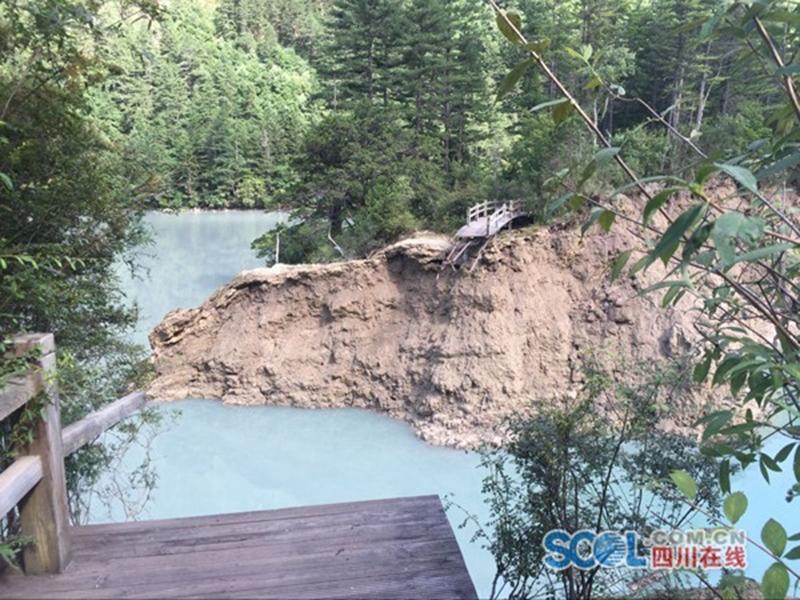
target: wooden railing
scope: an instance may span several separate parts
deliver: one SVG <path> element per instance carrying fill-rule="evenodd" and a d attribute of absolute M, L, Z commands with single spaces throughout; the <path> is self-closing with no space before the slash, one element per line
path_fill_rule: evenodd
<path fill-rule="evenodd" d="M 482 218 L 489 217 L 501 212 L 508 213 L 517 213 L 522 212 L 523 208 L 522 202 L 517 200 L 507 201 L 487 201 L 489 200 L 471 206 L 467 211 L 467 223 L 470 224 Z"/>
<path fill-rule="evenodd" d="M 471 225 L 485 218 L 486 237 L 488 237 L 496 232 L 505 222 L 518 216 L 524 212 L 524 208 L 522 202 L 517 200 L 506 201 L 504 202 L 487 200 L 474 205 L 467 210 L 467 225 Z"/>
<path fill-rule="evenodd" d="M 62 430 L 58 392 L 55 382 L 55 342 L 52 334 L 31 334 L 15 338 L 12 351 L 19 357 L 32 350 L 39 349 L 36 362 L 25 376 L 10 383 L 0 390 L 0 423 L 43 391 L 48 396 L 41 418 L 33 424 L 33 441 L 27 448 L 19 449 L 20 455 L 10 466 L 0 473 L 0 516 L 6 515 L 19 505 L 22 535 L 32 541 L 23 550 L 23 563 L 26 574 L 55 573 L 61 572 L 69 562 L 70 552 L 69 518 L 63 458 L 93 440 L 106 430 L 142 407 L 146 400 L 144 392 L 134 392 Z"/>
<path fill-rule="evenodd" d="M 498 203 L 495 201 L 489 201 L 487 200 L 474 205 L 467 210 L 467 223 L 470 224 L 482 218 L 486 217 L 494 211 L 496 206 Z"/>
<path fill-rule="evenodd" d="M 496 230 L 500 224 L 509 216 L 513 218 L 515 216 L 522 210 L 522 206 L 520 202 L 516 201 L 510 201 L 495 205 L 495 209 L 489 217 L 487 225 L 487 229 L 491 232 Z"/>

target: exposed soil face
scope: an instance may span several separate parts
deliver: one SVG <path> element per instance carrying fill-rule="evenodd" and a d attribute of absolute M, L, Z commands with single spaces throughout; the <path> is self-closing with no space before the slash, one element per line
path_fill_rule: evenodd
<path fill-rule="evenodd" d="M 572 393 L 581 386 L 581 360 L 592 354 L 611 365 L 658 358 L 685 350 L 690 331 L 688 318 L 656 306 L 657 297 L 637 297 L 638 288 L 659 278 L 654 268 L 645 281 L 608 282 L 608 263 L 631 241 L 623 231 L 581 238 L 578 232 L 530 228 L 498 235 L 486 249 L 473 272 L 441 267 L 451 242 L 439 235 L 422 234 L 394 245 L 368 259 L 324 265 L 281 266 L 242 273 L 197 309 L 172 311 L 150 336 L 157 376 L 149 391 L 155 399 L 218 398 L 227 403 L 285 405 L 314 408 L 352 406 L 376 409 L 410 422 L 422 438 L 437 444 L 466 447 L 499 441 L 505 417 Z"/>

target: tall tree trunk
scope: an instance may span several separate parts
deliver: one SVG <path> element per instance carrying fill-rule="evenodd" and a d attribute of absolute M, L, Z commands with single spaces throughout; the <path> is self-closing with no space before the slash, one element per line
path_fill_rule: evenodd
<path fill-rule="evenodd" d="M 683 99 L 683 90 L 685 82 L 685 66 L 682 64 L 680 68 L 673 92 L 671 105 L 672 109 L 670 113 L 669 123 L 674 129 L 679 129 L 681 114 L 681 107 Z"/>
<path fill-rule="evenodd" d="M 703 121 L 705 109 L 710 92 L 710 88 L 708 74 L 708 65 L 704 65 L 698 96 L 698 102 L 695 116 L 694 129 L 699 132 L 701 129 Z M 707 57 L 711 50 L 711 42 L 708 42 L 705 53 Z"/>
<path fill-rule="evenodd" d="M 370 102 L 373 100 L 374 88 L 374 60 L 375 42 L 375 38 L 371 36 L 369 41 L 367 71 L 368 91 L 367 95 Z"/>
<path fill-rule="evenodd" d="M 729 113 L 730 109 L 732 90 L 731 78 L 729 74 L 731 63 L 730 59 L 726 57 L 722 71 L 725 77 L 725 84 L 724 84 L 720 108 L 721 115 L 725 115 Z"/>
<path fill-rule="evenodd" d="M 609 102 L 608 115 L 608 125 L 607 134 L 609 138 L 613 137 L 614 133 L 614 100 L 612 97 Z"/>

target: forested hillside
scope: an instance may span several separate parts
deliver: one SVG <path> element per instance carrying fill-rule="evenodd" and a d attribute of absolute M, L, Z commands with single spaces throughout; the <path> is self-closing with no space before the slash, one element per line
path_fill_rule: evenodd
<path fill-rule="evenodd" d="M 292 49 L 281 47 L 276 29 L 283 23 L 256 2 L 242 10 L 235 1 L 223 2 L 217 7 L 190 1 L 180 0 L 172 2 L 159 23 L 128 27 L 112 46 L 113 67 L 118 73 L 96 96 L 96 111 L 117 132 L 125 150 L 132 179 L 139 184 L 145 199 L 152 206 L 174 208 L 188 207 L 263 206 L 272 202 L 292 180 L 291 158 L 297 153 L 300 137 L 310 123 L 309 100 L 316 78 L 306 61 Z M 301 36 L 290 37 L 291 42 L 302 48 Z"/>
<path fill-rule="evenodd" d="M 547 532 L 680 528 L 699 510 L 705 525 L 732 527 L 762 510 L 746 532 L 762 556 L 762 568 L 736 563 L 718 580 L 675 562 L 677 588 L 659 576 L 653 594 L 681 598 L 706 589 L 716 597 L 749 597 L 747 577 L 759 577 L 764 598 L 782 598 L 800 591 L 800 3 L 797 0 L 3 0 L 0 2 L 0 392 L 38 360 L 36 352 L 12 353 L 12 339 L 20 332 L 53 332 L 58 345 L 58 397 L 66 426 L 136 388 L 146 388 L 157 366 L 130 339 L 138 319 L 120 275 L 125 266 L 136 276 L 151 209 L 224 208 L 282 209 L 292 216 L 285 224 L 252 242 L 266 263 L 371 259 L 296 268 L 250 271 L 212 298 L 213 327 L 202 309 L 165 313 L 193 302 L 188 266 L 213 276 L 214 262 L 226 252 L 206 232 L 180 244 L 184 254 L 163 254 L 173 297 L 163 312 L 170 347 L 178 323 L 210 327 L 212 350 L 200 349 L 192 382 L 220 382 L 222 396 L 235 378 L 250 385 L 259 400 L 296 389 L 304 401 L 323 397 L 309 380 L 335 385 L 336 399 L 377 406 L 348 372 L 357 371 L 386 387 L 379 397 L 428 418 L 441 405 L 461 416 L 468 414 L 455 391 L 469 391 L 476 415 L 519 383 L 483 485 L 492 516 L 475 539 L 492 553 L 497 570 L 491 597 L 628 597 L 642 589 L 638 567 L 621 579 L 600 566 L 557 568 L 545 561 Z M 144 447 L 142 428 L 159 421 L 148 410 L 68 458 L 67 483 L 75 523 L 87 518 L 91 492 L 105 475 L 126 479 L 107 493 L 125 498 L 133 489 L 148 495 L 157 480 L 145 450 L 143 460 L 127 476 L 118 467 L 126 446 Z M 440 277 L 450 237 L 418 234 L 386 253 L 372 251 L 414 230 L 453 231 L 469 206 L 484 199 L 522 199 L 536 223 L 464 254 Z M 0 472 L 29 450 L 49 390 L 0 422 Z M 364 272 L 399 250 L 429 242 L 424 268 L 435 302 L 419 291 L 425 280 L 408 261 L 373 278 L 382 285 L 370 314 Z M 632 323 L 625 304 L 645 296 L 637 321 L 650 337 L 618 336 L 625 348 L 642 346 L 663 355 L 664 362 L 626 355 L 603 344 Z M 660 436 L 662 423 L 681 424 L 683 392 L 713 394 L 686 436 Z M 27 540 L 13 511 L 0 519 L 0 562 L 14 563 Z M 475 348 L 514 367 L 476 369 Z M 261 286 L 273 278 L 291 290 L 285 303 Z M 679 315 L 691 335 L 653 325 Z M 740 478 L 757 469 L 771 490 L 756 489 Z M 302 273 L 334 273 L 316 292 Z M 519 286 L 498 284 L 498 256 Z M 266 313 L 242 310 L 241 327 L 230 326 L 252 291 L 252 304 Z M 202 440 L 216 440 L 218 423 L 204 423 Z M 618 361 L 608 373 L 596 359 L 601 352 Z M 654 512 L 647 496 L 658 496 L 668 520 Z M 183 217 L 258 217 L 258 214 L 192 214 Z M 175 344 L 176 370 L 192 373 Z M 542 379 L 561 373 L 546 398 Z M 401 301 L 425 299 L 397 317 Z M 236 369 L 228 354 L 254 361 Z M 248 331 L 257 351 L 241 352 Z M 420 375 L 466 359 L 429 379 Z M 497 376 L 481 389 L 482 369 Z"/>
<path fill-rule="evenodd" d="M 126 28 L 112 48 L 119 73 L 95 96 L 96 109 L 123 143 L 131 175 L 148 205 L 162 207 L 283 207 L 296 211 L 297 222 L 283 237 L 282 261 L 322 260 L 361 254 L 415 228 L 449 229 L 456 225 L 467 206 L 485 197 L 523 197 L 540 217 L 544 199 L 572 183 L 596 150 L 593 142 L 567 113 L 552 117 L 549 102 L 558 98 L 556 89 L 531 71 L 519 89 L 498 101 L 495 92 L 519 59 L 494 28 L 491 7 L 475 0 L 225 0 L 202 3 L 174 0 L 159 23 Z M 598 127 L 624 149 L 628 162 L 642 175 L 679 170 L 693 159 L 656 117 L 660 114 L 670 127 L 723 157 L 763 136 L 772 87 L 763 85 L 768 74 L 753 61 L 740 61 L 738 40 L 708 36 L 708 25 L 718 3 L 710 0 L 570 0 L 519 0 L 513 7 L 528 16 L 522 30 L 589 110 Z M 268 256 L 274 243 L 268 235 L 258 243 Z"/>

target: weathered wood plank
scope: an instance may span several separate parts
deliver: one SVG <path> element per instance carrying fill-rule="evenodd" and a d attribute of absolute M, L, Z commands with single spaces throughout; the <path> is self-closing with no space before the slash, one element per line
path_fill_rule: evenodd
<path fill-rule="evenodd" d="M 375 514 L 363 520 L 337 518 L 287 521 L 264 521 L 204 529 L 202 536 L 185 528 L 174 531 L 162 528 L 149 534 L 141 533 L 130 535 L 124 532 L 119 535 L 86 536 L 80 533 L 74 537 L 76 544 L 73 556 L 77 564 L 72 572 L 77 573 L 84 561 L 107 564 L 116 559 L 121 565 L 128 559 L 155 557 L 153 564 L 158 567 L 159 559 L 177 554 L 236 551 L 240 549 L 262 552 L 261 548 L 268 547 L 268 553 L 277 550 L 281 553 L 295 551 L 310 555 L 319 549 L 327 548 L 329 543 L 356 547 L 363 543 L 371 543 L 385 539 L 387 535 L 394 541 L 406 539 L 422 527 L 427 539 L 450 535 L 449 525 L 440 518 L 423 514 L 381 515 Z"/>
<path fill-rule="evenodd" d="M 429 528 L 426 535 L 431 536 L 437 533 L 448 534 L 447 526 L 432 518 L 414 518 L 407 515 L 402 519 L 356 524 L 346 524 L 328 523 L 316 526 L 295 526 L 282 529 L 262 522 L 249 527 L 239 526 L 238 531 L 220 531 L 216 536 L 166 539 L 160 539 L 156 536 L 139 536 L 136 540 L 124 536 L 125 546 L 121 546 L 122 537 L 118 540 L 105 537 L 100 540 L 91 540 L 76 550 L 75 558 L 109 561 L 113 559 L 128 559 L 150 557 L 162 557 L 167 555 L 254 547 L 269 546 L 273 548 L 289 545 L 296 547 L 306 544 L 310 553 L 315 547 L 322 547 L 321 537 L 336 542 L 347 540 L 357 545 L 364 540 L 370 540 L 385 536 L 390 527 L 423 526 Z M 400 539 L 404 533 L 394 534 L 394 539 Z M 441 525 L 442 530 L 435 529 Z M 356 539 L 356 534 L 362 538 Z"/>
<path fill-rule="evenodd" d="M 75 530 L 75 535 L 84 535 L 91 536 L 105 532 L 117 535 L 137 530 L 147 532 L 164 530 L 171 531 L 183 528 L 194 530 L 202 526 L 212 526 L 227 527 L 235 523 L 248 523 L 260 521 L 274 521 L 321 516 L 343 518 L 347 515 L 357 514 L 368 515 L 372 512 L 383 514 L 401 511 L 410 512 L 424 510 L 432 505 L 441 506 L 437 495 L 392 498 L 390 502 L 382 499 L 285 508 L 263 511 L 247 511 L 224 514 L 118 523 L 98 524 L 83 526 Z"/>
<path fill-rule="evenodd" d="M 246 573 L 229 573 L 222 577 L 197 578 L 185 576 L 182 580 L 164 584 L 146 584 L 138 586 L 111 586 L 106 578 L 98 578 L 91 587 L 57 589 L 44 585 L 27 587 L 19 591 L 13 582 L 10 589 L 0 591 L 0 597 L 14 598 L 27 597 L 65 599 L 152 598 L 242 598 L 315 599 L 352 598 L 389 599 L 459 599 L 468 600 L 476 598 L 474 588 L 466 575 L 460 578 L 453 575 L 461 569 L 461 562 L 450 553 L 448 556 L 411 558 L 403 562 L 403 566 L 379 564 L 361 564 L 351 568 L 338 566 L 317 570 L 316 565 L 306 564 L 301 572 L 303 579 L 293 580 L 292 575 L 281 570 Z"/>
<path fill-rule="evenodd" d="M 42 356 L 55 352 L 55 339 L 53 333 L 31 333 L 29 334 L 22 334 L 14 337 L 13 342 L 13 351 L 16 356 L 20 356 L 37 347 Z"/>
<path fill-rule="evenodd" d="M 65 455 L 70 454 L 143 406 L 146 401 L 144 392 L 134 392 L 80 421 L 62 430 L 62 443 Z M 42 459 L 38 456 L 27 455 L 18 459 L 0 474 L 0 514 L 5 514 L 11 511 L 43 477 Z M 25 379 L 31 384 L 26 387 L 30 390 L 44 390 L 41 376 L 31 375 Z M 29 395 L 22 403 L 28 402 Z"/>
<path fill-rule="evenodd" d="M 37 456 L 24 456 L 19 458 L 0 474 L 0 515 L 6 515 L 25 497 L 42 478 L 43 474 L 41 457 Z"/>
<path fill-rule="evenodd" d="M 418 498 L 362 502 L 172 520 L 83 527 L 74 529 L 74 562 L 62 575 L 27 578 L 0 576 L 0 597 L 113 598 L 243 597 L 252 598 L 476 598 L 453 533 L 437 496 Z"/>
<path fill-rule="evenodd" d="M 287 552 L 297 552 L 304 556 L 345 548 L 352 550 L 383 543 L 395 543 L 416 541 L 447 540 L 450 531 L 446 524 L 426 522 L 418 523 L 405 522 L 389 526 L 380 523 L 354 528 L 322 528 L 306 532 L 290 531 L 275 535 L 264 536 L 256 532 L 249 536 L 230 537 L 219 542 L 212 540 L 193 540 L 180 544 L 176 542 L 173 546 L 163 544 L 155 551 L 117 552 L 114 547 L 120 542 L 107 544 L 109 555 L 104 556 L 97 547 L 91 552 L 80 551 L 75 556 L 80 559 L 70 571 L 74 575 L 98 571 L 111 564 L 148 565 L 157 567 L 167 562 L 183 561 L 185 557 L 178 555 L 195 554 L 201 563 L 205 558 L 200 555 L 224 552 L 234 555 L 242 551 L 246 555 L 257 552 L 261 560 L 269 560 L 272 556 L 284 561 Z"/>
<path fill-rule="evenodd" d="M 23 377 L 11 380 L 0 392 L 0 421 L 5 419 L 25 404 L 33 397 L 43 390 L 42 379 L 35 374 L 31 373 Z"/>
<path fill-rule="evenodd" d="M 43 381 L 36 371 L 36 366 L 32 366 L 31 371 L 27 374 L 12 380 L 0 391 L 0 422 L 21 407 L 44 389 Z M 14 356 L 21 356 L 34 348 L 38 348 L 42 356 L 53 353 L 55 349 L 54 335 L 50 334 L 24 334 L 14 338 L 10 353 Z"/>
<path fill-rule="evenodd" d="M 382 539 L 371 539 L 370 543 L 357 545 L 352 539 L 339 541 L 322 540 L 319 550 L 309 546 L 295 547 L 288 545 L 277 546 L 274 550 L 268 546 L 257 548 L 233 548 L 222 551 L 210 551 L 137 559 L 114 560 L 89 566 L 84 561 L 72 563 L 68 570 L 68 581 L 56 582 L 62 587 L 96 587 L 98 581 L 103 581 L 102 587 L 133 589 L 142 586 L 154 590 L 165 586 L 208 579 L 216 580 L 244 576 L 250 574 L 256 575 L 265 583 L 289 578 L 293 581 L 303 581 L 310 577 L 317 580 L 327 567 L 330 576 L 352 569 L 374 568 L 382 563 L 395 570 L 415 559 L 431 560 L 435 557 L 449 556 L 459 549 L 450 540 L 413 538 L 392 539 L 385 533 Z"/>
<path fill-rule="evenodd" d="M 33 442 L 27 450 L 27 454 L 41 458 L 42 476 L 40 481 L 20 503 L 21 526 L 23 535 L 32 539 L 33 543 L 25 547 L 23 557 L 26 573 L 32 574 L 61 572 L 68 562 L 70 545 L 69 526 L 58 393 L 54 383 L 56 360 L 53 337 L 50 333 L 37 336 L 26 336 L 14 345 L 20 353 L 38 345 L 42 352 L 35 375 L 40 378 L 49 400 L 44 409 L 42 418 L 35 424 Z"/>
<path fill-rule="evenodd" d="M 338 580 L 287 585 L 270 589 L 268 594 L 261 596 L 268 598 L 287 598 L 312 600 L 321 598 L 362 600 L 365 598 L 387 600 L 393 599 L 400 600 L 433 598 L 439 600 L 469 600 L 477 598 L 471 582 L 455 583 L 450 575 L 442 575 L 442 571 L 456 566 L 447 564 L 452 560 L 448 558 L 440 564 L 432 565 L 430 569 L 415 571 L 388 581 L 369 575 L 353 576 Z M 200 598 L 210 598 L 221 595 L 228 598 L 251 598 L 257 589 L 245 589 L 238 584 L 232 591 L 225 590 L 220 594 L 196 594 Z"/>
<path fill-rule="evenodd" d="M 146 402 L 145 392 L 136 391 L 110 404 L 65 428 L 62 434 L 64 455 L 68 455 L 95 439 L 108 429 L 143 407 Z"/>
<path fill-rule="evenodd" d="M 451 553 L 434 556 L 426 554 L 419 557 L 375 557 L 355 563 L 324 564 L 318 568 L 306 563 L 296 570 L 284 571 L 281 567 L 271 571 L 240 573 L 234 577 L 193 579 L 189 584 L 166 586 L 152 586 L 127 588 L 128 598 L 151 598 L 158 593 L 178 594 L 193 597 L 216 596 L 229 597 L 235 595 L 247 597 L 298 598 L 333 598 L 345 596 L 358 592 L 358 598 L 383 598 L 406 590 L 421 579 L 428 585 L 433 577 L 446 574 L 458 566 Z M 440 588 L 435 588 L 425 585 L 421 595 L 402 596 L 406 598 L 429 598 L 458 597 L 469 598 L 471 594 L 448 594 L 443 591 L 454 587 L 451 575 L 444 575 L 444 581 L 439 582 Z M 392 561 L 401 561 L 403 566 L 399 567 L 397 563 Z"/>
<path fill-rule="evenodd" d="M 47 579 L 46 585 L 26 586 L 20 591 L 39 596 L 43 591 L 57 598 L 76 589 L 85 592 L 96 591 L 100 597 L 177 597 L 222 592 L 226 595 L 236 590 L 243 590 L 255 595 L 280 594 L 290 588 L 312 587 L 319 583 L 334 589 L 337 584 L 348 585 L 362 577 L 361 587 L 373 586 L 385 589 L 399 581 L 406 582 L 422 576 L 443 575 L 453 579 L 461 564 L 456 548 L 440 542 L 419 542 L 404 545 L 394 544 L 376 545 L 370 552 L 365 549 L 354 553 L 346 553 L 333 550 L 325 554 L 316 554 L 305 557 L 294 554 L 287 556 L 287 560 L 259 560 L 258 555 L 250 554 L 246 560 L 224 552 L 215 556 L 217 560 L 191 564 L 187 566 L 180 563 L 166 563 L 158 570 L 143 570 L 138 565 L 118 566 L 90 576 L 72 577 L 65 581 L 64 576 Z M 12 598 L 16 582 L 10 581 Z"/>

